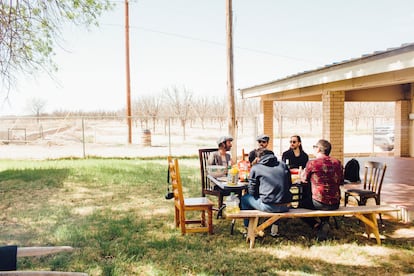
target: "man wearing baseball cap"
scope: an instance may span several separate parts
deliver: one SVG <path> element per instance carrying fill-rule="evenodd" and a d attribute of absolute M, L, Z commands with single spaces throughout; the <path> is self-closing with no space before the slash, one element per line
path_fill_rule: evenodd
<path fill-rule="evenodd" d="M 229 162 L 231 163 L 231 158 L 230 154 L 227 153 L 228 150 L 229 152 L 232 146 L 233 137 L 229 135 L 225 136 L 221 136 L 217 141 L 218 146 L 218 150 L 213 152 L 209 155 L 208 162 L 209 165 L 221 165 L 228 166 Z"/>
<path fill-rule="evenodd" d="M 268 135 L 264 134 L 257 136 L 256 140 L 258 143 L 258 148 L 253 150 L 249 153 L 249 161 L 251 164 L 252 165 L 256 164 L 258 160 L 257 155 L 257 150 L 261 149 L 261 148 L 265 149 L 267 148 L 270 137 Z"/>

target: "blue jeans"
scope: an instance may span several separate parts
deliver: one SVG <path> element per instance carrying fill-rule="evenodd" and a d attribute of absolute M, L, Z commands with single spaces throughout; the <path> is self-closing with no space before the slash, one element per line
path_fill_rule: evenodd
<path fill-rule="evenodd" d="M 314 210 L 334 210 L 338 209 L 340 204 L 339 202 L 336 204 L 332 205 L 328 205 L 317 201 L 312 198 L 311 188 L 310 185 L 306 185 L 308 186 L 303 188 L 303 198 L 299 205 L 299 208 L 302 208 Z M 307 217 L 301 219 L 308 224 L 311 228 L 313 228 L 318 224 L 318 220 L 314 217 Z M 320 217 L 320 219 L 321 223 L 325 223 L 329 221 L 329 217 Z"/>
<path fill-rule="evenodd" d="M 280 205 L 282 206 L 278 206 L 273 204 L 269 204 L 263 203 L 261 199 L 260 198 L 256 198 L 249 194 L 245 194 L 241 199 L 241 209 L 244 210 L 258 210 L 266 212 L 277 213 L 284 212 L 288 212 L 290 208 L 286 206 Z M 244 222 L 244 226 L 247 227 L 248 225 L 249 220 L 245 218 Z"/>

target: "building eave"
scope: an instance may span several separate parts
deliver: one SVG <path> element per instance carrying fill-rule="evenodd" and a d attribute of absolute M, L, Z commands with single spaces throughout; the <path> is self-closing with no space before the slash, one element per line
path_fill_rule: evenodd
<path fill-rule="evenodd" d="M 343 81 L 348 81 L 352 79 L 368 77 L 373 75 L 384 74 L 414 68 L 414 43 L 410 43 L 397 48 L 389 49 L 362 56 L 358 58 L 329 65 L 309 71 L 303 72 L 273 81 L 245 88 L 239 89 L 242 98 L 266 97 L 267 95 L 288 91 L 299 90 L 315 86 L 321 86 Z M 357 89 L 361 89 L 361 86 L 356 82 L 354 87 L 348 87 L 348 90 Z"/>

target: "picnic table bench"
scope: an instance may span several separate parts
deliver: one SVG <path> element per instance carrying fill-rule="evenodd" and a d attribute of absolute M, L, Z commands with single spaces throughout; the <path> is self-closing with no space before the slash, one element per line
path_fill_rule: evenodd
<path fill-rule="evenodd" d="M 377 222 L 376 215 L 382 213 L 401 211 L 399 208 L 387 205 L 375 205 L 373 206 L 360 206 L 350 207 L 351 206 L 344 207 L 342 205 L 339 209 L 328 211 L 304 209 L 302 208 L 292 209 L 288 212 L 282 213 L 272 213 L 255 210 L 242 210 L 237 213 L 226 214 L 226 219 L 248 219 L 249 223 L 246 242 L 250 242 L 250 248 L 254 247 L 255 240 L 256 236 L 264 236 L 264 230 L 278 220 L 282 218 L 300 218 L 307 217 L 346 216 L 354 216 L 364 223 L 368 237 L 373 233 L 376 239 L 378 245 L 381 245 L 381 241 Z M 267 218 L 266 220 L 259 225 L 259 218 Z"/>

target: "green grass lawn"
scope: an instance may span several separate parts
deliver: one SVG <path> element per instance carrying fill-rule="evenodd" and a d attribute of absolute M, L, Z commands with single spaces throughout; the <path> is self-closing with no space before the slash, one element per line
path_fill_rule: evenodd
<path fill-rule="evenodd" d="M 241 234 L 243 229 L 241 221 L 237 221 L 234 235 L 230 235 L 230 220 L 214 219 L 214 236 L 202 233 L 183 236 L 174 226 L 173 201 L 164 199 L 166 192 L 167 160 L 115 159 L 88 159 L 80 160 L 14 161 L 0 160 L 0 245 L 36 246 L 69 245 L 76 248 L 75 252 L 57 254 L 41 257 L 25 257 L 18 260 L 18 270 L 53 270 L 86 272 L 90 275 L 394 275 L 414 273 L 414 236 L 396 236 L 396 230 L 413 230 L 413 226 L 390 220 L 385 220 L 386 226 L 380 230 L 385 239 L 382 246 L 377 246 L 375 239 L 369 240 L 362 236 L 365 227 L 352 218 L 338 218 L 339 229 L 333 228 L 330 240 L 320 243 L 315 240 L 313 232 L 299 219 L 282 220 L 280 227 L 281 236 L 273 239 L 269 234 L 257 241 L 254 249 L 250 251 Z M 180 164 L 185 196 L 200 196 L 200 189 L 198 159 L 182 159 Z"/>

